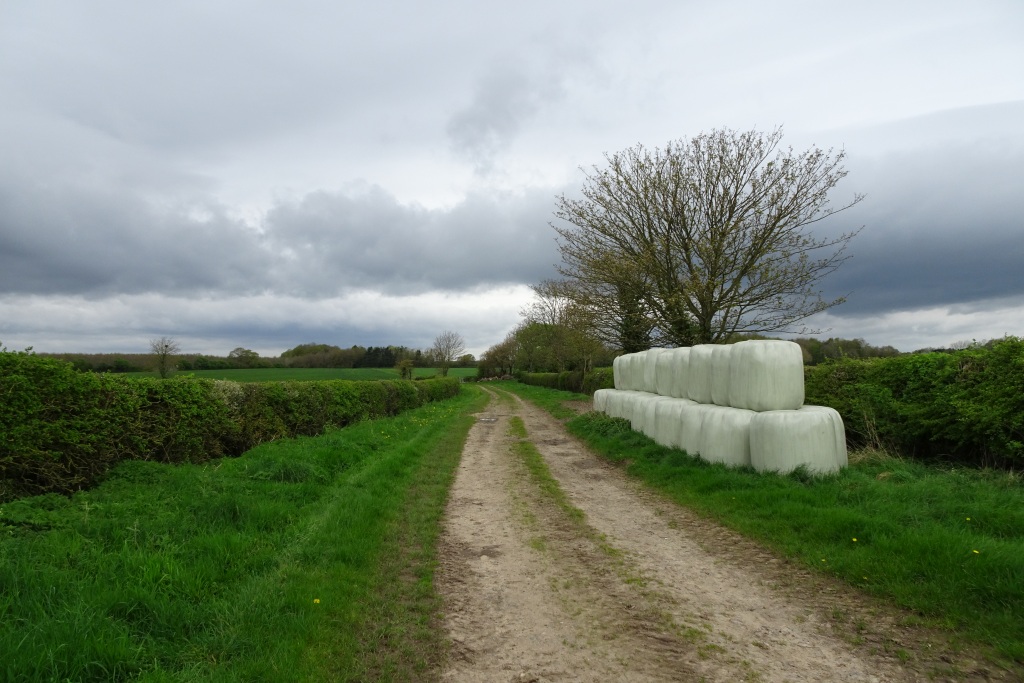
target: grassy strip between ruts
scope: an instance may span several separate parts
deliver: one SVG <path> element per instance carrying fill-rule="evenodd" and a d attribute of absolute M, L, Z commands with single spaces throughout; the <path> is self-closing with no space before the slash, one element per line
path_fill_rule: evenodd
<path fill-rule="evenodd" d="M 435 541 L 448 491 L 474 411 L 483 406 L 483 392 L 467 388 L 457 398 L 421 407 L 394 418 L 361 423 L 317 437 L 283 440 L 265 444 L 237 458 L 181 467 L 134 461 L 121 464 L 102 486 L 69 498 L 47 495 L 11 502 L 0 514 L 0 679 L 25 681 L 62 680 L 226 681 L 409 680 L 434 670 L 444 650 L 434 621 L 438 608 L 432 586 Z"/>
<path fill-rule="evenodd" d="M 835 476 L 811 477 L 802 472 L 782 476 L 712 465 L 674 449 L 665 448 L 629 428 L 628 422 L 590 413 L 569 419 L 568 428 L 604 457 L 625 464 L 627 471 L 677 502 L 721 522 L 820 571 L 837 576 L 864 591 L 892 601 L 914 612 L 908 619 L 947 629 L 994 650 L 998 655 L 1024 664 L 1024 479 L 1017 473 L 926 466 L 876 453 L 854 454 L 854 464 Z M 560 406 L 555 415 L 565 417 L 563 402 L 580 399 L 575 394 L 513 384 L 502 386 L 544 407 Z"/>

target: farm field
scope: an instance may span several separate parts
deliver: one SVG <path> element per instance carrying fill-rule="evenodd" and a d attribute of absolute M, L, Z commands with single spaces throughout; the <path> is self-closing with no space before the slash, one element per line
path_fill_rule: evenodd
<path fill-rule="evenodd" d="M 194 376 L 198 378 L 229 380 L 239 382 L 294 381 L 399 379 L 399 373 L 393 368 L 254 368 L 247 369 L 177 371 L 174 376 Z M 449 377 L 476 377 L 477 368 L 449 368 Z M 440 376 L 439 370 L 430 368 L 414 368 L 414 377 L 424 378 Z M 126 373 L 130 376 L 151 377 L 158 376 L 154 371 L 142 373 Z"/>

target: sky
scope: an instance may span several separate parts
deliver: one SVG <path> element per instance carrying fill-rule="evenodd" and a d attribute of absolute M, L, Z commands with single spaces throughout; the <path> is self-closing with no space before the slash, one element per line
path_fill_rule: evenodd
<path fill-rule="evenodd" d="M 849 246 L 850 260 L 822 283 L 825 297 L 845 295 L 848 301 L 807 322 L 822 337 L 856 338 L 906 351 L 1024 333 L 1024 95 L 1024 1 L 866 0 L 856 3 L 741 0 L 577 0 L 494 3 L 464 0 L 354 2 L 233 0 L 142 3 L 129 0 L 0 0 L 0 345 L 46 352 L 148 352 L 149 340 L 170 335 L 186 352 L 225 355 L 239 345 L 272 357 L 301 343 L 428 346 L 441 331 L 457 330 L 477 356 L 517 325 L 533 284 L 556 275 L 555 198 L 579 192 L 585 175 L 608 154 L 639 144 L 655 147 L 717 129 L 785 131 L 784 145 L 845 150 L 847 175 L 829 196 L 838 206 L 863 193 L 865 200 L 813 228 L 822 234 L 863 228 Z"/>

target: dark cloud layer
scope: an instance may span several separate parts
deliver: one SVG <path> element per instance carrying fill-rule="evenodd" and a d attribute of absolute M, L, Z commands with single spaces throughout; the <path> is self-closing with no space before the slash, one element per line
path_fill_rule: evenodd
<path fill-rule="evenodd" d="M 535 281 L 549 276 L 558 255 L 548 221 L 554 201 L 553 192 L 537 191 L 511 195 L 471 195 L 450 209 L 428 209 L 402 203 L 379 187 L 353 193 L 320 191 L 273 207 L 259 227 L 231 219 L 217 206 L 157 207 L 139 197 L 104 188 L 0 186 L 0 292 L 22 294 L 71 294 L 91 296 L 147 292 L 190 296 L 211 292 L 240 295 L 268 292 L 306 297 L 330 297 L 360 288 L 392 294 L 413 294 L 433 290 L 459 290 Z"/>
<path fill-rule="evenodd" d="M 357 342 L 381 334 L 455 326 L 497 337 L 518 321 L 507 287 L 551 277 L 558 255 L 550 222 L 556 194 L 578 187 L 581 167 L 637 142 L 651 147 L 717 127 L 786 126 L 787 144 L 846 147 L 850 173 L 835 194 L 836 205 L 861 191 L 866 201 L 817 227 L 824 235 L 864 227 L 850 247 L 851 259 L 823 284 L 827 295 L 850 295 L 834 315 L 888 321 L 893 311 L 933 311 L 902 338 L 936 327 L 943 310 L 1019 310 L 1004 302 L 1024 300 L 1024 252 L 1018 204 L 1022 192 L 1024 96 L 1024 12 L 1018 0 L 885 2 L 808 11 L 803 1 L 722 3 L 639 0 L 628 8 L 612 0 L 491 4 L 460 0 L 429 3 L 221 2 L 142 3 L 112 0 L 97 4 L 56 0 L 0 7 L 0 336 L 67 345 L 94 327 L 97 340 L 143 339 L 168 331 L 223 345 L 244 334 L 271 344 L 310 341 L 337 329 Z M 469 318 L 492 296 L 496 308 Z"/>

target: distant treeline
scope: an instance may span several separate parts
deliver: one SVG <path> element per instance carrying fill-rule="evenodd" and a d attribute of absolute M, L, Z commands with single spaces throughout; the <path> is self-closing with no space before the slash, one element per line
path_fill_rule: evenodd
<path fill-rule="evenodd" d="M 354 346 L 344 349 L 334 345 L 306 343 L 285 351 L 278 357 L 261 357 L 257 352 L 241 347 L 234 349 L 226 356 L 217 356 L 185 353 L 174 356 L 175 366 L 179 371 L 288 367 L 293 368 L 392 368 L 402 361 L 411 361 L 415 367 L 436 367 L 435 358 L 431 352 L 400 346 Z M 157 357 L 153 354 L 93 354 L 71 353 L 49 354 L 41 353 L 37 355 L 65 360 L 80 371 L 111 373 L 145 372 L 157 367 Z M 466 354 L 455 363 L 454 367 L 473 367 L 477 362 L 472 355 Z"/>

